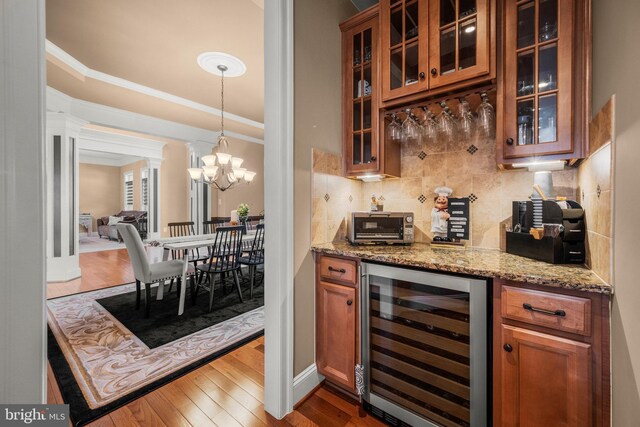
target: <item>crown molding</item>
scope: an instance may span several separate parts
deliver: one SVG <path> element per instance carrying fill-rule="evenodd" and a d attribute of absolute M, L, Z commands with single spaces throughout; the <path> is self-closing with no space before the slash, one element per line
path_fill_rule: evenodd
<path fill-rule="evenodd" d="M 221 110 L 155 89 L 92 69 L 83 64 L 61 48 L 46 39 L 45 44 L 46 52 L 72 69 L 77 73 L 83 77 L 101 81 L 106 83 L 153 97 L 169 102 L 200 111 L 220 117 L 221 115 Z M 264 123 L 258 122 L 229 112 L 225 112 L 225 118 L 229 120 L 247 125 L 256 128 L 264 130 Z"/>
<path fill-rule="evenodd" d="M 88 128 L 81 128 L 78 140 L 78 149 L 82 150 L 112 153 L 127 156 L 133 156 L 161 160 L 163 159 L 163 152 L 164 142 L 149 139 L 114 133 Z"/>
<path fill-rule="evenodd" d="M 137 157 L 131 156 L 121 156 L 117 158 L 106 157 L 100 152 L 94 152 L 81 149 L 79 152 L 78 157 L 79 163 L 84 164 L 99 165 L 104 166 L 121 167 L 135 162 L 143 159 Z"/>
<path fill-rule="evenodd" d="M 68 113 L 75 117 L 85 120 L 90 123 L 120 129 L 133 131 L 145 134 L 187 142 L 200 141 L 216 146 L 220 132 L 212 131 L 124 110 L 78 99 L 69 96 L 51 87 L 47 87 L 46 98 L 47 111 Z M 234 132 L 226 132 L 230 137 L 258 144 L 264 144 L 264 140 Z"/>

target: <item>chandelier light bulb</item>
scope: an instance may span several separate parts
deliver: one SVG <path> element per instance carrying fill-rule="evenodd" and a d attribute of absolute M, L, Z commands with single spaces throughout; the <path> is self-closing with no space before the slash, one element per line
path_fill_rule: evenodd
<path fill-rule="evenodd" d="M 207 156 L 203 156 L 202 159 L 203 163 L 207 166 L 214 166 L 216 162 L 216 157 L 213 155 L 205 155 Z"/>
<path fill-rule="evenodd" d="M 240 168 L 243 162 L 243 159 L 241 158 L 236 157 L 232 157 L 230 161 L 231 161 L 232 168 L 235 170 L 236 169 Z"/>
<path fill-rule="evenodd" d="M 204 174 L 207 178 L 212 179 L 215 177 L 219 168 L 218 166 L 206 166 L 202 169 L 204 170 Z"/>
<path fill-rule="evenodd" d="M 203 170 L 200 168 L 190 168 L 189 167 L 188 172 L 193 180 L 198 180 L 202 176 Z"/>
<path fill-rule="evenodd" d="M 254 178 L 256 174 L 256 172 L 246 171 L 244 175 L 244 180 L 247 182 L 251 182 Z"/>
<path fill-rule="evenodd" d="M 240 180 L 244 177 L 246 170 L 246 168 L 237 168 L 232 170 L 236 179 Z"/>
<path fill-rule="evenodd" d="M 232 155 L 230 154 L 217 152 L 216 154 L 218 161 L 218 163 L 222 166 L 227 165 L 230 161 L 232 157 Z"/>

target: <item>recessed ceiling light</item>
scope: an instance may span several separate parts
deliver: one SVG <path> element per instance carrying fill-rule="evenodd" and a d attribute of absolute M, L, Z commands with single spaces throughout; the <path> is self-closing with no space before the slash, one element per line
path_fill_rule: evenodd
<path fill-rule="evenodd" d="M 222 75 L 219 65 L 225 66 L 224 77 L 237 77 L 243 75 L 246 71 L 246 64 L 238 58 L 229 54 L 221 52 L 206 52 L 199 55 L 197 59 L 198 65 L 206 71 L 218 76 Z"/>

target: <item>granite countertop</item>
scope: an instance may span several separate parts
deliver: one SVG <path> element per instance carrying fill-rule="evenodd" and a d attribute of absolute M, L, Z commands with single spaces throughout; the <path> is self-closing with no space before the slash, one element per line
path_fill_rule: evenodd
<path fill-rule="evenodd" d="M 556 265 L 534 260 L 493 249 L 450 247 L 433 247 L 428 244 L 416 243 L 411 246 L 353 246 L 345 242 L 312 245 L 312 251 L 329 255 L 347 256 L 393 264 L 417 267 L 445 272 L 465 274 L 482 277 L 512 280 L 553 287 L 613 295 L 613 287 L 602 280 L 587 267 L 575 265 Z"/>

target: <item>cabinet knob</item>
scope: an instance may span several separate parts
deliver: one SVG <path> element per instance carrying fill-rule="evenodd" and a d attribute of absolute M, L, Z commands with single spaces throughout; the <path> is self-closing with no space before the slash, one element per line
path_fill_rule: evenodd
<path fill-rule="evenodd" d="M 420 79 L 424 80 L 426 75 L 425 74 L 424 72 L 420 72 L 419 75 Z"/>
<path fill-rule="evenodd" d="M 347 300 L 347 305 L 350 306 L 354 303 L 353 302 L 352 300 Z"/>
<path fill-rule="evenodd" d="M 371 156 L 371 161 L 376 161 L 377 159 L 377 157 L 375 156 Z"/>
<path fill-rule="evenodd" d="M 503 347 L 503 349 L 507 352 L 511 353 L 513 349 L 511 345 L 509 344 L 505 344 Z"/>
<path fill-rule="evenodd" d="M 514 141 L 513 138 L 507 138 L 506 140 L 506 144 L 509 145 L 513 145 Z"/>
<path fill-rule="evenodd" d="M 432 68 L 430 71 L 432 76 L 434 76 L 434 77 L 438 74 L 438 70 L 436 68 Z"/>

